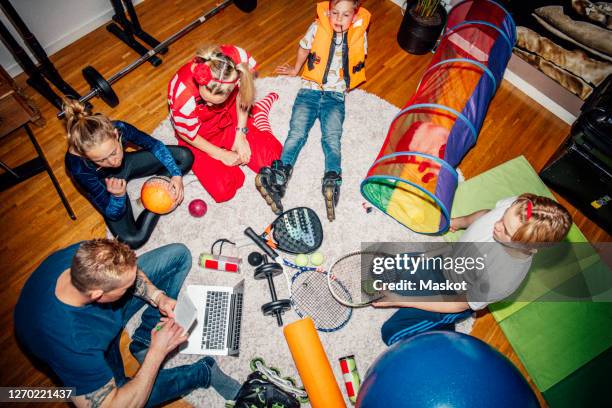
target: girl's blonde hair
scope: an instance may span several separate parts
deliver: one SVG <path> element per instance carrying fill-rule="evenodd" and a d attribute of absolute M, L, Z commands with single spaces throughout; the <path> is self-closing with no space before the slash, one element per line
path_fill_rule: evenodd
<path fill-rule="evenodd" d="M 565 207 L 550 198 L 534 195 L 529 193 L 525 193 L 518 197 L 513 205 L 517 205 L 518 216 L 521 218 L 522 224 L 517 230 L 512 237 L 512 241 L 526 243 L 550 243 L 562 241 L 566 236 L 572 224 L 572 220 L 571 216 Z"/>
<path fill-rule="evenodd" d="M 233 60 L 222 52 L 218 46 L 213 46 L 202 48 L 196 52 L 196 63 L 206 63 L 210 68 L 214 78 L 224 81 L 231 81 L 237 74 L 239 77 L 239 92 L 241 104 L 246 107 L 250 107 L 254 103 L 255 93 L 255 88 L 253 75 L 246 63 L 235 64 Z M 216 82 L 213 79 L 207 87 L 211 93 L 216 94 L 227 95 L 234 89 L 234 85 Z"/>
<path fill-rule="evenodd" d="M 63 107 L 65 113 L 66 127 L 68 138 L 68 145 L 71 150 L 80 155 L 85 155 L 87 151 L 105 141 L 116 136 L 111 120 L 103 114 L 92 114 L 85 105 L 76 100 L 70 99 L 65 99 Z"/>

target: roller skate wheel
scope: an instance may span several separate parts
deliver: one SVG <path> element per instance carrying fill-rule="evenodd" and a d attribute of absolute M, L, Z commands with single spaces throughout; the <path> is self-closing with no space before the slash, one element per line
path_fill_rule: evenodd
<path fill-rule="evenodd" d="M 255 358 L 251 360 L 250 365 L 251 370 L 254 371 L 259 371 L 258 363 L 265 367 L 265 362 L 262 358 L 258 357 L 255 357 Z"/>
<path fill-rule="evenodd" d="M 284 380 L 291 384 L 292 387 L 297 387 L 297 384 L 294 378 L 290 377 L 284 377 L 283 380 Z"/>

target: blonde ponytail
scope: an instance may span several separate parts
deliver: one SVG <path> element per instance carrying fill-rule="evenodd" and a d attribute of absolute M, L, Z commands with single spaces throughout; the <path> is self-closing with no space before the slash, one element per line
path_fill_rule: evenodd
<path fill-rule="evenodd" d="M 63 107 L 65 114 L 67 137 L 68 135 L 68 149 L 79 155 L 85 156 L 87 151 L 110 138 L 116 137 L 112 123 L 109 118 L 101 114 L 92 114 L 85 105 L 76 100 L 70 99 L 64 99 Z"/>
<path fill-rule="evenodd" d="M 249 108 L 253 105 L 255 96 L 255 87 L 253 75 L 245 63 L 241 63 L 236 66 L 240 76 L 240 86 L 239 91 L 241 104 L 245 107 Z"/>
<path fill-rule="evenodd" d="M 85 105 L 77 100 L 64 98 L 63 103 L 63 109 L 65 113 L 66 127 L 68 129 L 70 129 L 74 123 L 78 121 L 91 114 Z"/>

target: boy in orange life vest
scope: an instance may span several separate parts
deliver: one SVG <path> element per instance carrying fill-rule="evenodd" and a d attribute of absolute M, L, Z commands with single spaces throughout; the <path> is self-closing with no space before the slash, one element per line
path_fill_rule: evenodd
<path fill-rule="evenodd" d="M 276 72 L 284 75 L 297 76 L 304 65 L 302 89 L 298 92 L 293 108 L 289 133 L 284 145 L 280 160 L 275 160 L 270 167 L 263 167 L 256 178 L 256 186 L 276 214 L 280 214 L 283 210 L 281 200 L 283 196 L 294 165 L 301 150 L 316 119 L 320 120 L 322 135 L 322 146 L 325 157 L 325 171 L 322 183 L 322 190 L 325 197 L 329 221 L 334 221 L 334 208 L 337 203 L 341 181 L 341 147 L 340 143 L 345 112 L 344 99 L 346 93 L 365 81 L 365 59 L 367 52 L 367 30 L 371 14 L 360 5 L 360 0 L 332 0 L 317 4 L 317 19 L 310 27 L 299 45 L 296 62 L 293 67 L 287 64 L 277 67 Z"/>

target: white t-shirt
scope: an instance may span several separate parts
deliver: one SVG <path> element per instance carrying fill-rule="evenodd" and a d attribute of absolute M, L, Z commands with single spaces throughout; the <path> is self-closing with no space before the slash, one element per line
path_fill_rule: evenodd
<path fill-rule="evenodd" d="M 464 281 L 468 282 L 468 289 L 466 293 L 467 301 L 471 309 L 478 310 L 485 308 L 488 304 L 503 300 L 516 291 L 529 272 L 533 257 L 529 256 L 522 258 L 510 255 L 505 247 L 494 240 L 493 235 L 494 224 L 501 219 L 505 211 L 513 204 L 517 197 L 511 197 L 499 201 L 494 208 L 474 222 L 464 233 L 453 250 L 453 257 L 467 257 L 476 258 L 484 255 L 485 270 L 481 271 L 471 270 L 461 275 L 447 271 L 443 272 L 450 281 Z M 467 243 L 477 243 L 472 246 Z"/>
<path fill-rule="evenodd" d="M 343 48 L 343 33 L 335 33 L 333 41 L 335 42 L 334 54 L 332 58 L 327 76 L 327 81 L 321 87 L 317 82 L 303 79 L 303 88 L 326 91 L 342 92 L 340 93 L 346 92 L 346 84 L 342 70 Z M 312 23 L 307 32 L 300 42 L 300 47 L 307 50 L 310 50 L 319 24 L 316 21 Z M 367 33 L 364 33 L 364 40 L 365 52 L 367 55 Z"/>
<path fill-rule="evenodd" d="M 501 219 L 505 211 L 513 204 L 517 197 L 508 197 L 510 198 L 503 199 L 497 202 L 495 207 L 477 220 L 465 230 L 458 242 L 495 242 L 493 235 L 494 224 Z"/>

